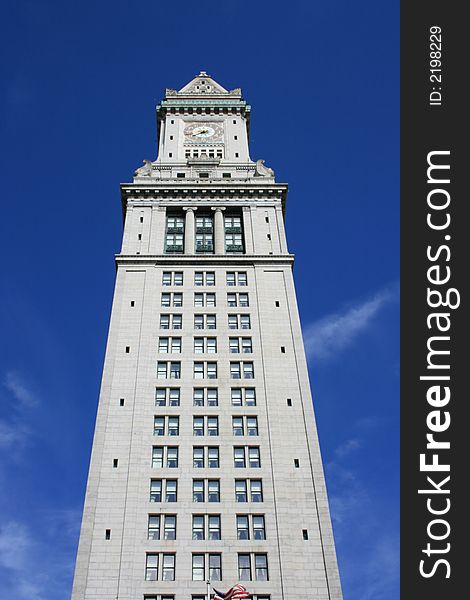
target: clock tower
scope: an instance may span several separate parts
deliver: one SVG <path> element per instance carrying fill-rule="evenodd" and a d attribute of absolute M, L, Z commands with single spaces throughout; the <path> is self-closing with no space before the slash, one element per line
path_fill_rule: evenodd
<path fill-rule="evenodd" d="M 226 591 L 238 582 L 246 587 L 252 600 L 341 600 L 342 596 L 292 272 L 294 257 L 288 251 L 284 227 L 287 184 L 276 182 L 274 172 L 261 161 L 249 158 L 250 105 L 242 98 L 241 89 L 227 90 L 203 71 L 179 91 L 168 89 L 157 109 L 158 157 L 135 170 L 132 183 L 121 184 L 124 231 L 121 252 L 116 256 L 117 276 L 73 588 L 73 600 L 208 600 L 209 588 Z"/>

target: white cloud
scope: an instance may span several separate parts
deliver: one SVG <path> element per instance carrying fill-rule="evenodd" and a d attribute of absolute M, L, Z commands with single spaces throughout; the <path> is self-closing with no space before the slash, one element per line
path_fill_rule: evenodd
<path fill-rule="evenodd" d="M 24 380 L 17 372 L 8 372 L 5 377 L 4 384 L 5 388 L 11 393 L 18 404 L 18 407 L 26 408 L 30 408 L 35 406 L 39 403 L 38 399 Z"/>
<path fill-rule="evenodd" d="M 0 526 L 0 588 L 5 596 L 17 600 L 64 600 L 70 597 L 70 576 L 73 571 L 73 560 L 79 520 L 79 511 L 70 509 L 60 510 L 38 511 L 31 519 L 31 523 L 10 519 Z"/>
<path fill-rule="evenodd" d="M 320 360 L 327 360 L 336 355 L 352 344 L 358 336 L 370 326 L 373 319 L 382 308 L 396 297 L 396 290 L 393 288 L 380 291 L 373 297 L 352 307 L 341 313 L 333 313 L 322 318 L 306 327 L 304 331 L 304 340 L 307 356 Z"/>
<path fill-rule="evenodd" d="M 7 421 L 0 420 L 0 447 L 9 447 L 18 444 L 23 444 L 26 436 L 28 432 L 27 428 L 22 425 L 18 424 L 13 424 L 5 422 Z"/>

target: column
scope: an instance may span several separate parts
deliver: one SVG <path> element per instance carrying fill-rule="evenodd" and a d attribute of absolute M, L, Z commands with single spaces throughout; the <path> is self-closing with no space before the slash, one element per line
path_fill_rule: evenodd
<path fill-rule="evenodd" d="M 255 254 L 254 241 L 254 235 L 255 227 L 253 226 L 253 222 L 256 222 L 256 206 L 244 206 L 242 209 L 243 229 L 245 252 L 247 254 Z"/>
<path fill-rule="evenodd" d="M 182 210 L 186 211 L 185 226 L 185 237 L 184 242 L 185 254 L 195 255 L 195 218 L 194 211 L 197 209 L 194 207 L 186 207 Z"/>
<path fill-rule="evenodd" d="M 212 207 L 212 210 L 215 211 L 214 220 L 214 226 L 215 248 L 215 254 L 225 254 L 225 231 L 223 213 L 225 209 L 224 207 Z"/>

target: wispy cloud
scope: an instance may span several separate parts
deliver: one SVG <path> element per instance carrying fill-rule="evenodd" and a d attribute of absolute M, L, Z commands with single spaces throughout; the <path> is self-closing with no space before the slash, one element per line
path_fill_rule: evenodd
<path fill-rule="evenodd" d="M 30 408 L 39 404 L 39 400 L 37 396 L 19 373 L 11 371 L 6 374 L 4 381 L 4 386 L 12 395 L 19 407 Z"/>
<path fill-rule="evenodd" d="M 325 465 L 328 477 L 330 510 L 339 551 L 340 565 L 345 594 L 345 598 L 353 598 L 357 600 L 387 600 L 397 594 L 399 578 L 399 556 L 398 525 L 393 518 L 384 518 L 384 513 L 388 514 L 388 507 L 372 496 L 370 490 L 357 470 L 350 467 L 349 461 L 353 453 L 363 451 L 367 448 L 367 431 L 376 426 L 377 420 L 373 417 L 359 419 L 350 427 L 357 435 L 338 445 L 334 452 L 334 460 Z"/>
<path fill-rule="evenodd" d="M 355 304 L 344 311 L 330 314 L 307 326 L 304 331 L 304 340 L 307 356 L 324 361 L 333 357 L 354 343 L 356 338 L 370 326 L 374 318 L 385 305 L 396 298 L 397 294 L 396 286 L 389 289 L 381 290 L 371 298 Z"/>
<path fill-rule="evenodd" d="M 0 585 L 6 596 L 20 600 L 46 600 L 66 598 L 69 586 L 69 576 L 72 571 L 75 546 L 79 521 L 79 510 L 68 510 L 49 511 L 46 515 L 41 511 L 33 517 L 33 524 L 15 520 L 8 520 L 0 528 Z M 28 565 L 34 565 L 34 569 L 28 569 Z"/>

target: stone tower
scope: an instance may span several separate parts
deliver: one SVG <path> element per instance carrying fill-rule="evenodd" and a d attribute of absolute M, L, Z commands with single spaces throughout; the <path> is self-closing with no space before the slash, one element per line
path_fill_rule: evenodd
<path fill-rule="evenodd" d="M 218 590 L 225 591 L 239 581 L 258 600 L 341 600 L 341 590 L 292 272 L 293 256 L 288 252 L 283 221 L 288 185 L 276 182 L 272 170 L 249 156 L 250 106 L 242 98 L 240 89 L 227 91 L 203 71 L 179 91 L 167 88 L 164 100 L 157 106 L 158 158 L 136 169 L 132 183 L 121 185 L 124 228 L 122 251 L 116 258 L 117 275 L 72 596 L 73 600 L 207 600 L 207 579 Z"/>

